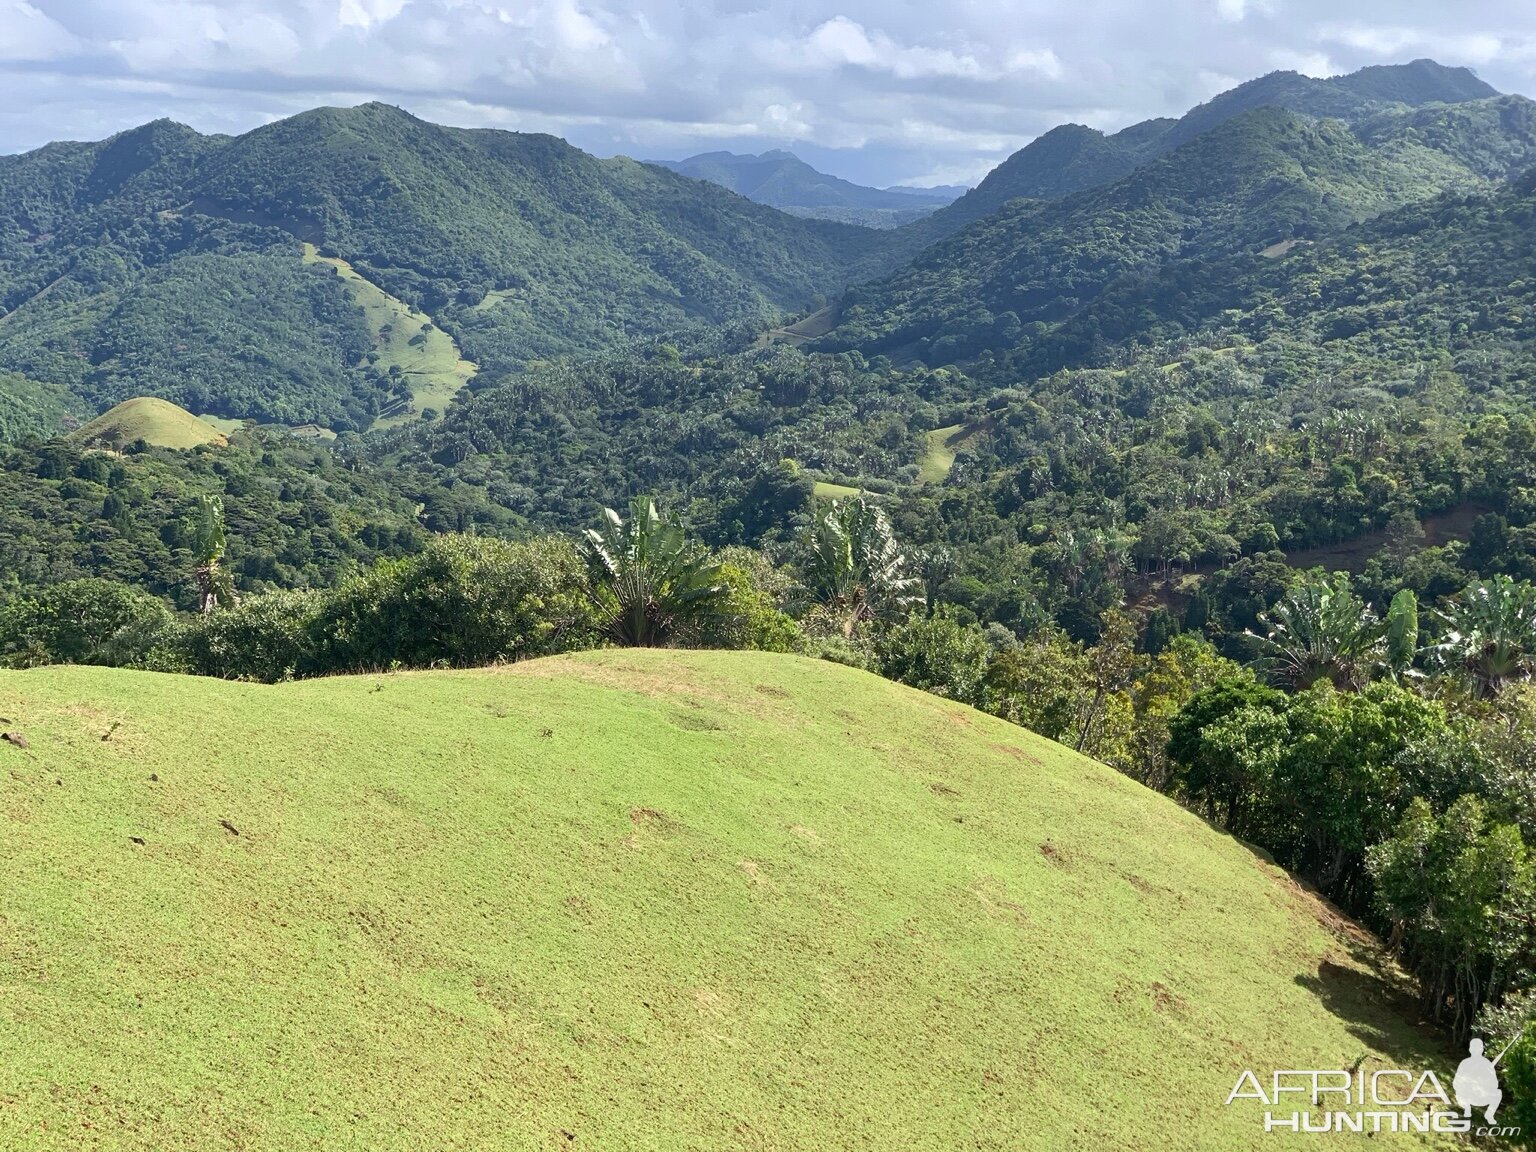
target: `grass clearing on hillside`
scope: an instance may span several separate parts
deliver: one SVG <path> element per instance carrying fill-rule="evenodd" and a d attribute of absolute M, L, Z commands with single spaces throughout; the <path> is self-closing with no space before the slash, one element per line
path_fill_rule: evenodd
<path fill-rule="evenodd" d="M 122 402 L 70 433 L 68 438 L 83 444 L 128 445 L 140 439 L 154 446 L 175 449 L 188 449 L 203 444 L 223 445 L 228 442 L 224 431 L 171 402 L 153 397 L 137 397 Z"/>
<path fill-rule="evenodd" d="M 1132 781 L 1003 721 L 845 667 L 790 656 L 636 650 L 595 652 L 478 672 L 373 675 L 261 686 L 105 669 L 62 668 L 0 673 L 0 715 L 31 747 L 0 746 L 0 1148 L 190 1150 L 585 1148 L 612 1149 L 1230 1149 L 1286 1140 L 1262 1134 L 1262 1108 L 1223 1105 L 1241 1069 L 1420 1067 L 1433 1042 L 1394 1013 L 1389 991 L 1367 964 L 1371 943 L 1256 854 Z"/>
<path fill-rule="evenodd" d="M 426 316 L 363 277 L 344 259 L 321 256 L 313 243 L 303 244 L 303 262 L 327 264 L 336 269 L 367 316 L 382 367 L 399 366 L 412 390 L 412 410 L 378 419 L 376 427 L 388 427 L 418 415 L 426 407 L 442 412 L 479 369 L 477 365 L 462 358 L 456 342 Z"/>
<path fill-rule="evenodd" d="M 970 425 L 960 424 L 931 430 L 925 434 L 927 449 L 919 467 L 919 482 L 924 483 L 942 483 L 952 468 L 959 448 L 972 433 Z"/>
<path fill-rule="evenodd" d="M 826 334 L 836 327 L 840 314 L 840 306 L 836 303 L 827 305 L 794 323 L 769 330 L 760 336 L 757 343 L 759 347 L 766 347 L 776 343 L 783 343 L 793 347 L 799 347 Z"/>
<path fill-rule="evenodd" d="M 851 486 L 821 481 L 816 481 L 813 486 L 813 493 L 816 498 L 825 499 L 839 499 L 859 495 L 863 489 Z"/>

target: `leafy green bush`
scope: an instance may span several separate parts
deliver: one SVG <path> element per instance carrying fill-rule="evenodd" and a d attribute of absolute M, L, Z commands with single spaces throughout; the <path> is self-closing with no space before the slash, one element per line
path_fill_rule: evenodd
<path fill-rule="evenodd" d="M 56 584 L 10 601 L 0 608 L 0 664 L 11 667 L 28 667 L 52 663 L 121 665 L 140 663 L 139 656 L 148 646 L 148 638 L 170 623 L 171 613 L 161 601 L 138 589 L 99 578 L 85 578 Z"/>
<path fill-rule="evenodd" d="M 201 675 L 272 682 L 325 670 L 318 625 L 326 595 L 312 590 L 275 592 L 247 599 L 234 607 L 197 616 L 181 628 L 171 649 L 181 656 L 186 671 Z"/>
<path fill-rule="evenodd" d="M 316 625 L 323 642 L 317 661 L 327 671 L 359 671 L 394 667 L 475 666 L 597 646 L 598 622 L 589 596 L 585 565 L 571 542 L 551 536 L 517 543 L 465 535 L 434 538 L 419 555 L 382 564 L 342 585 L 326 600 Z"/>
<path fill-rule="evenodd" d="M 931 617 L 915 616 L 885 632 L 875 642 L 882 675 L 906 684 L 968 703 L 980 704 L 991 649 L 980 627 L 962 624 L 950 613 L 942 610 Z"/>

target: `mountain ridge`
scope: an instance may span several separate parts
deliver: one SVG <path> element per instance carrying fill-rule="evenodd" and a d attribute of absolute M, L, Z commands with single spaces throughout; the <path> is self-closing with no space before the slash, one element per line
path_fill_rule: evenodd
<path fill-rule="evenodd" d="M 645 162 L 696 179 L 710 181 L 757 202 L 810 218 L 836 219 L 880 227 L 894 227 L 920 217 L 956 198 L 948 190 L 911 188 L 881 189 L 864 186 L 819 171 L 788 150 L 777 149 L 756 155 L 718 151 L 698 154 L 679 161 L 655 160 Z"/>
<path fill-rule="evenodd" d="M 931 242 L 1001 208 L 1010 198 L 1056 198 L 1114 181 L 1239 114 L 1261 107 L 1278 107 L 1309 116 L 1356 120 L 1398 104 L 1417 107 L 1433 103 L 1460 103 L 1503 95 L 1465 68 L 1449 68 L 1423 58 L 1404 65 L 1372 66 L 1339 76 L 1318 80 L 1293 71 L 1277 71 L 1240 84 L 1178 117 L 1148 119 L 1109 134 L 1081 125 L 1056 126 L 998 164 L 973 191 L 908 228 L 920 245 Z"/>
<path fill-rule="evenodd" d="M 627 160 L 599 160 L 551 136 L 439 127 L 377 102 L 351 109 L 316 109 L 237 137 L 210 137 L 161 121 L 88 145 L 56 145 L 0 161 L 0 366 L 103 406 L 150 390 L 196 411 L 270 421 L 364 428 L 391 402 L 393 383 L 367 359 L 373 342 L 342 286 L 301 264 L 300 242 L 314 243 L 448 331 L 489 372 L 513 371 L 525 360 L 611 349 L 632 336 L 698 325 L 765 325 L 844 285 L 879 260 L 879 237 L 865 229 L 791 217 L 718 188 Z"/>

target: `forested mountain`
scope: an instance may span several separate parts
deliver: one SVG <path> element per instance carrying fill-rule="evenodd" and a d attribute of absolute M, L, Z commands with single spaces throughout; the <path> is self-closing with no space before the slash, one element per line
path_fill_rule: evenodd
<path fill-rule="evenodd" d="M 679 161 L 651 161 L 647 162 L 693 178 L 716 183 L 748 198 L 802 217 L 837 220 L 875 227 L 894 227 L 919 219 L 963 194 L 964 188 L 902 188 L 880 189 L 860 185 L 820 172 L 788 151 L 775 150 L 758 155 L 744 155 L 721 151 L 701 154 Z"/>
<path fill-rule="evenodd" d="M 1121 276 L 1154 274 L 1164 266 L 1249 253 L 1276 256 L 1297 242 L 1316 239 L 1395 207 L 1419 202 L 1448 191 L 1492 190 L 1496 182 L 1536 161 L 1536 105 L 1522 97 L 1496 97 L 1482 102 L 1380 112 L 1351 129 L 1336 119 L 1315 120 L 1274 107 L 1246 111 L 1113 182 L 1053 200 L 1018 199 L 922 252 L 910 265 L 880 283 L 855 287 L 845 296 L 839 327 L 823 341 L 823 347 L 902 352 L 938 364 L 1017 345 L 1029 324 L 1065 321 Z M 1060 129 L 1062 143 L 1089 144 L 1081 132 Z M 1078 146 L 1075 155 L 1091 159 L 1095 152 Z"/>
<path fill-rule="evenodd" d="M 95 144 L 57 144 L 0 163 L 0 368 L 61 390 L 66 408 L 96 407 L 149 391 L 200 412 L 347 427 L 365 427 L 389 400 L 389 365 L 370 355 L 379 341 L 349 290 L 331 268 L 301 263 L 300 240 L 309 242 L 456 339 L 463 355 L 489 373 L 510 371 L 529 359 L 612 348 L 632 336 L 695 325 L 759 327 L 878 266 L 877 238 L 868 230 L 792 218 L 705 184 L 626 160 L 600 161 L 551 137 L 438 128 L 385 105 L 310 112 L 236 138 L 206 137 L 165 121 Z"/>
<path fill-rule="evenodd" d="M 1078 124 L 1062 125 L 1042 135 L 998 165 L 975 189 L 910 230 L 921 243 L 930 243 L 992 213 L 1014 198 L 1057 198 L 1110 183 L 1241 114 L 1260 108 L 1282 108 L 1310 118 L 1328 117 L 1353 124 L 1381 112 L 1480 101 L 1500 94 L 1465 68 L 1448 68 L 1427 59 L 1405 65 L 1368 67 L 1344 76 L 1317 80 L 1292 71 L 1280 71 L 1249 81 L 1202 104 L 1181 117 L 1145 120 L 1110 135 Z"/>

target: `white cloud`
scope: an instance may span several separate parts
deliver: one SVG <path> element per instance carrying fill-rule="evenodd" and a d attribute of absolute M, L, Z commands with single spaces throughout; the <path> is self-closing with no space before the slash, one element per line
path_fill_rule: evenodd
<path fill-rule="evenodd" d="M 23 0 L 0 0 L 0 61 L 46 61 L 68 53 L 76 46 L 75 40 L 65 29 L 43 12 Z"/>
<path fill-rule="evenodd" d="M 1269 52 L 1269 59 L 1275 68 L 1294 71 L 1315 78 L 1324 78 L 1336 74 L 1340 71 L 1326 53 L 1314 51 L 1301 51 L 1285 48 L 1278 48 Z"/>
<path fill-rule="evenodd" d="M 915 79 L 927 77 L 976 77 L 982 75 L 983 68 L 974 55 L 945 48 L 900 45 L 883 32 L 868 33 L 862 25 L 840 15 L 819 25 L 806 39 L 803 46 L 807 59 L 836 66 L 849 65 L 889 73 L 903 79 Z"/>
<path fill-rule="evenodd" d="M 755 150 L 786 144 L 830 170 L 872 183 L 971 176 L 1055 124 L 1070 120 L 1110 130 L 1145 117 L 1179 113 L 1242 80 L 1282 67 L 1320 76 L 1422 55 L 1476 68 L 1500 89 L 1536 92 L 1536 8 L 1527 0 L 1350 0 L 969 0 L 961 5 L 912 0 L 87 0 L 0 0 L 0 152 L 30 147 L 54 138 L 90 138 L 167 114 L 206 130 L 238 131 L 311 106 L 382 99 L 442 121 L 553 132 L 598 152 L 667 157 L 718 147 Z"/>
<path fill-rule="evenodd" d="M 343 27 L 354 27 L 365 29 L 394 19 L 404 10 L 407 0 L 339 0 L 338 22 Z"/>
<path fill-rule="evenodd" d="M 1497 59 L 1504 52 L 1504 45 L 1499 35 L 1481 32 L 1460 34 L 1443 32 L 1437 33 L 1421 28 L 1386 25 L 1353 24 L 1325 25 L 1318 29 L 1317 38 L 1322 41 L 1336 43 L 1381 57 L 1394 57 L 1420 52 L 1449 54 L 1462 63 L 1484 65 Z"/>

